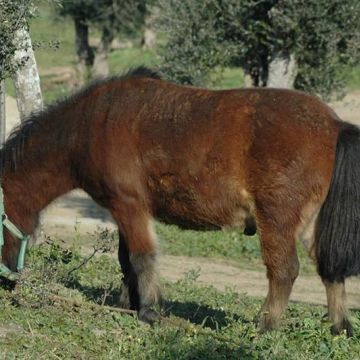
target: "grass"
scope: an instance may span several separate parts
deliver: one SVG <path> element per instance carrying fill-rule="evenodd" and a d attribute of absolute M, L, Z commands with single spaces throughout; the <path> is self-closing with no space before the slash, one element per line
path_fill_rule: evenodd
<path fill-rule="evenodd" d="M 360 64 L 349 71 L 348 76 L 348 88 L 351 90 L 359 90 L 360 88 Z"/>
<path fill-rule="evenodd" d="M 32 41 L 35 46 L 37 63 L 40 70 L 52 67 L 58 67 L 73 66 L 75 63 L 75 36 L 74 25 L 70 18 L 65 18 L 57 19 L 54 14 L 52 7 L 49 3 L 42 1 L 40 9 L 37 14 L 37 17 L 32 20 L 30 24 L 30 33 Z"/>
<path fill-rule="evenodd" d="M 322 307 L 291 304 L 281 330 L 259 335 L 253 320 L 261 304 L 260 300 L 235 293 L 230 289 L 221 293 L 210 286 L 200 286 L 191 272 L 176 283 L 162 283 L 166 300 L 164 314 L 166 318 L 163 322 L 152 327 L 138 322 L 133 316 L 112 311 L 102 305 L 114 306 L 119 290 L 119 268 L 115 260 L 105 255 L 93 258 L 83 266 L 69 274 L 83 259 L 76 248 L 65 250 L 55 242 L 50 241 L 34 248 L 30 251 L 29 267 L 20 284 L 12 291 L 0 289 L 0 359 L 145 359 L 284 359 L 341 359 L 356 358 L 360 352 L 360 312 L 352 312 L 356 339 L 348 339 L 343 335 L 335 337 L 330 336 L 328 323 L 322 320 L 326 310 Z M 76 305 L 53 298 L 54 294 L 58 296 L 76 300 Z"/>
<path fill-rule="evenodd" d="M 155 225 L 155 231 L 159 240 L 160 253 L 164 254 L 178 256 L 199 257 L 216 259 L 221 261 L 225 261 L 236 267 L 246 269 L 254 269 L 264 272 L 265 270 L 261 255 L 260 242 L 257 235 L 249 237 L 238 231 L 203 231 L 183 230 L 174 225 L 165 225 L 157 222 Z M 98 238 L 108 238 L 117 239 L 117 233 L 105 229 L 101 229 L 93 234 L 82 234 L 77 231 L 75 237 L 67 236 L 60 237 L 71 246 L 77 245 L 82 248 L 83 252 L 87 252 L 98 244 Z M 314 265 L 303 245 L 299 243 L 297 249 L 300 262 L 300 273 L 304 275 L 316 275 L 316 270 Z"/>
<path fill-rule="evenodd" d="M 177 226 L 171 225 L 165 225 L 158 223 L 156 226 L 156 233 L 159 235 L 161 251 L 165 254 L 216 258 L 231 261 L 232 265 L 248 269 L 256 269 L 264 272 L 264 267 L 261 256 L 260 242 L 257 235 L 251 237 L 243 235 L 241 232 L 233 231 L 204 231 L 180 230 Z M 301 265 L 301 274 L 315 274 L 316 270 L 305 249 L 302 244 L 298 244 L 298 253 Z"/>

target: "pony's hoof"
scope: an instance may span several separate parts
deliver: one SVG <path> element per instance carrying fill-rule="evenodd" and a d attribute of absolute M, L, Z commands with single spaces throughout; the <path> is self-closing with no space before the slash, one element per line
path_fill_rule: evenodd
<path fill-rule="evenodd" d="M 344 319 L 340 324 L 336 324 L 332 326 L 331 327 L 331 334 L 334 335 L 340 335 L 345 329 L 345 333 L 347 337 L 353 337 L 353 331 L 351 323 L 346 319 Z"/>
<path fill-rule="evenodd" d="M 275 319 L 268 316 L 268 313 L 264 313 L 257 316 L 256 321 L 257 327 L 260 334 L 266 333 L 266 332 L 278 329 L 280 324 L 280 320 L 279 319 Z"/>
<path fill-rule="evenodd" d="M 138 315 L 139 320 L 140 320 L 151 325 L 161 320 L 161 318 L 160 314 L 153 310 L 148 308 L 143 309 L 139 310 Z"/>

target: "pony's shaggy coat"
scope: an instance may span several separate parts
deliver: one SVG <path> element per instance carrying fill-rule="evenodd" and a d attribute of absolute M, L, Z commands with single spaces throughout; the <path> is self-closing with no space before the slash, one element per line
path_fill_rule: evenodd
<path fill-rule="evenodd" d="M 149 308 L 160 299 L 156 267 L 156 239 L 151 223 L 154 218 L 186 228 L 201 229 L 238 228 L 249 234 L 260 232 L 262 253 L 269 281 L 269 292 L 259 315 L 260 328 L 264 330 L 275 328 L 287 304 L 299 267 L 296 249 L 296 239 L 305 235 L 310 254 L 316 252 L 319 272 L 327 289 L 330 318 L 333 322 L 333 333 L 345 330 L 351 335 L 351 326 L 346 317 L 344 279 L 359 272 L 358 214 L 359 202 L 359 130 L 340 121 L 332 110 L 315 98 L 300 92 L 275 89 L 252 89 L 217 91 L 180 86 L 161 80 L 157 74 L 145 68 L 138 68 L 121 77 L 99 82 L 31 117 L 13 133 L 0 152 L 1 175 L 7 216 L 26 233 L 33 233 L 39 212 L 57 197 L 75 188 L 82 188 L 99 204 L 109 209 L 119 228 L 119 260 L 124 274 L 123 301 L 138 311 L 140 319 L 152 322 L 157 315 Z M 6 232 L 2 258 L 6 265 L 15 270 L 19 242 Z"/>

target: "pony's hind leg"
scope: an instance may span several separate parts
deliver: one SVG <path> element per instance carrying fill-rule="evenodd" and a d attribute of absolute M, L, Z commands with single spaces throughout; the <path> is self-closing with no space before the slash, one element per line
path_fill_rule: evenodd
<path fill-rule="evenodd" d="M 112 213 L 114 220 L 118 223 L 119 229 L 119 249 L 118 256 L 124 277 L 120 299 L 122 305 L 138 311 L 139 319 L 150 323 L 154 322 L 159 317 L 157 313 L 150 308 L 160 301 L 160 296 L 156 266 L 156 240 L 151 228 L 151 217 L 142 208 L 137 206 L 136 203 L 126 205 L 122 204 L 113 208 Z"/>
<path fill-rule="evenodd" d="M 329 319 L 332 323 L 331 332 L 333 335 L 337 335 L 345 330 L 347 336 L 352 337 L 353 333 L 351 324 L 347 317 L 347 310 L 345 302 L 345 286 L 344 281 L 336 282 L 330 282 L 323 279 L 326 290 L 328 306 L 328 315 Z"/>
<path fill-rule="evenodd" d="M 326 290 L 328 306 L 328 318 L 333 324 L 331 328 L 331 333 L 334 335 L 340 334 L 345 329 L 348 336 L 352 336 L 352 327 L 350 322 L 347 318 L 345 287 L 344 281 L 332 282 L 322 278 L 322 280 L 325 286 Z M 309 220 L 303 228 L 302 233 L 298 235 L 307 250 L 310 257 L 317 266 L 317 262 L 314 245 L 315 239 L 315 233 L 318 211 L 314 211 L 308 219 Z"/>
<path fill-rule="evenodd" d="M 261 242 L 263 259 L 267 269 L 267 275 L 269 282 L 269 288 L 267 296 L 258 316 L 259 326 L 261 332 L 265 331 L 275 329 L 279 326 L 281 316 L 287 307 L 289 298 L 294 282 L 298 275 L 299 269 L 299 263 L 297 255 L 294 237 L 290 236 L 286 237 L 279 231 L 274 231 L 264 225 L 262 228 Z"/>

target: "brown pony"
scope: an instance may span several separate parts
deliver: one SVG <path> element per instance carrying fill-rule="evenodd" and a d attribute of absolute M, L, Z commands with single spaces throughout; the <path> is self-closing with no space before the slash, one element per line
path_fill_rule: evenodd
<path fill-rule="evenodd" d="M 97 202 L 110 210 L 119 230 L 119 260 L 124 276 L 122 301 L 138 311 L 139 319 L 151 322 L 158 316 L 150 307 L 160 300 L 156 266 L 156 237 L 152 228 L 153 219 L 193 229 L 219 229 L 225 227 L 239 228 L 250 234 L 260 232 L 263 259 L 267 269 L 269 291 L 259 315 L 260 329 L 265 330 L 276 328 L 288 302 L 293 283 L 298 274 L 299 266 L 295 241 L 300 238 L 307 246 L 326 288 L 332 331 L 338 333 L 345 329 L 350 336 L 353 332 L 346 315 L 344 279 L 360 272 L 360 181 L 360 133 L 358 128 L 340 121 L 334 112 L 316 98 L 300 92 L 275 89 L 253 89 L 214 91 L 175 85 L 162 80 L 153 72 L 144 68 L 138 68 L 119 78 L 114 78 L 94 84 L 68 99 L 32 116 L 16 130 L 5 144 L 0 154 L 2 183 L 7 214 L 11 221 L 26 233 L 32 234 L 36 226 L 39 212 L 57 197 L 75 188 L 82 188 Z M 5 231 L 5 244 L 2 254 L 3 263 L 15 271 L 20 242 Z"/>

